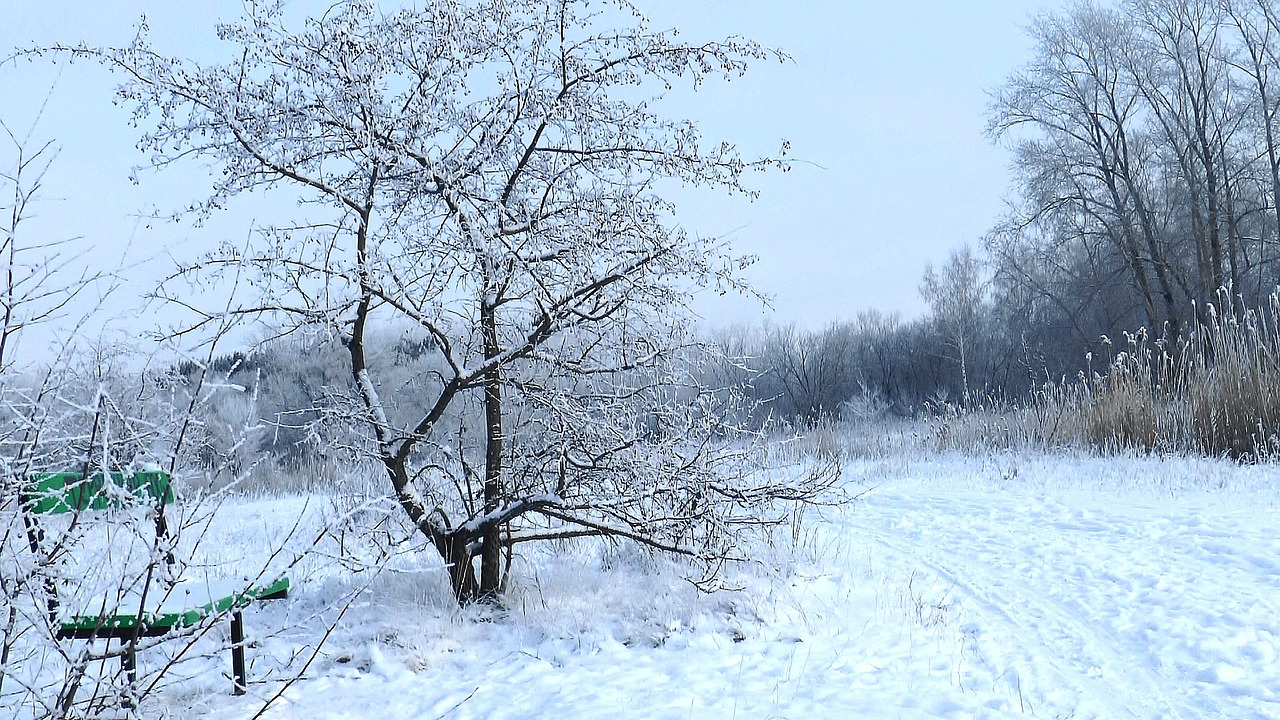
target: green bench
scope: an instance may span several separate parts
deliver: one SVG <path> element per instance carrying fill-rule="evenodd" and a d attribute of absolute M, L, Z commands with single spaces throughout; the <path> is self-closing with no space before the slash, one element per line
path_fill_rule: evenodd
<path fill-rule="evenodd" d="M 247 687 L 242 610 L 255 601 L 286 598 L 290 585 L 289 579 L 283 576 L 263 585 L 247 580 L 182 580 L 167 588 L 152 582 L 149 587 L 127 589 L 117 597 L 82 599 L 73 607 L 60 602 L 55 583 L 46 584 L 49 615 L 58 639 L 119 640 L 124 646 L 120 661 L 131 687 L 136 683 L 136 654 L 138 638 L 162 636 L 203 623 L 208 617 L 230 617 L 233 693 L 243 694 Z M 31 516 L 117 509 L 132 504 L 151 504 L 156 508 L 155 523 L 158 538 L 168 533 L 164 509 L 175 500 L 169 476 L 162 471 L 144 471 L 128 475 L 117 472 L 92 474 L 86 479 L 83 473 L 65 472 L 32 475 L 23 491 L 22 503 Z M 33 521 L 29 526 L 28 539 L 33 551 L 38 553 L 45 540 L 43 530 Z"/>

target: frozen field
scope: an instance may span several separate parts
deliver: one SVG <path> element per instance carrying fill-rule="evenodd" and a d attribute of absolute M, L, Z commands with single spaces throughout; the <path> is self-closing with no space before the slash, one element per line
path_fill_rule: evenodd
<path fill-rule="evenodd" d="M 844 507 L 816 510 L 760 548 L 760 566 L 729 570 L 726 579 L 739 588 L 698 594 L 664 563 L 627 552 L 580 548 L 519 562 L 507 609 L 486 614 L 453 610 L 429 552 L 405 552 L 382 574 L 348 572 L 316 555 L 298 564 L 292 599 L 262 605 L 246 614 L 249 627 L 261 639 L 251 651 L 253 684 L 247 697 L 228 695 L 224 652 L 179 668 L 189 676 L 143 704 L 144 716 L 251 718 L 276 695 L 262 717 L 280 720 L 323 718 L 994 718 L 1280 718 L 1280 498 L 1278 470 L 1201 460 L 1001 456 L 850 464 L 844 475 L 861 499 Z M 300 512 L 301 500 L 249 501 L 236 508 L 243 527 L 282 533 Z M 141 658 L 143 673 L 164 654 L 156 649 Z M 304 668 L 301 679 L 286 686 L 279 680 Z M 335 627 L 317 654 L 313 651 L 329 625 Z M 352 592 L 368 586 L 343 613 Z"/>

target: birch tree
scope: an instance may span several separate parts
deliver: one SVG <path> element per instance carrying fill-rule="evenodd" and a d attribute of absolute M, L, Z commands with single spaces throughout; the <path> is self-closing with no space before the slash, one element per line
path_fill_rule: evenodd
<path fill-rule="evenodd" d="M 786 58 L 747 40 L 686 43 L 673 31 L 654 31 L 628 2 L 489 0 L 425 3 L 421 9 L 385 12 L 369 1 L 353 0 L 291 29 L 281 4 L 249 2 L 242 20 L 217 27 L 227 62 L 202 64 L 165 57 L 153 47 L 145 26 L 127 47 L 86 51 L 124 74 L 118 97 L 133 109 L 154 167 L 167 168 L 194 158 L 217 169 L 211 193 L 190 211 L 202 218 L 242 194 L 273 193 L 302 198 L 295 217 L 277 219 L 247 242 L 225 244 L 181 272 L 207 279 L 236 275 L 257 290 L 233 303 L 229 313 L 338 337 L 345 346 L 366 451 L 376 457 L 401 508 L 444 558 L 459 602 L 494 598 L 503 586 L 503 550 L 525 541 L 606 535 L 701 559 L 710 570 L 737 552 L 736 531 L 771 520 L 770 501 L 807 498 L 833 477 L 829 471 L 779 485 L 757 481 L 744 463 L 716 395 L 694 382 L 686 306 L 694 289 L 738 290 L 741 261 L 716 241 L 682 231 L 666 192 L 682 184 L 753 196 L 743 177 L 753 171 L 786 166 L 780 157 L 746 160 L 727 142 L 707 143 L 694 123 L 662 114 L 662 97 L 676 85 L 739 77 L 751 62 Z M 430 401 L 410 408 L 372 370 L 366 338 L 373 327 L 408 322 L 431 338 Z M 478 408 L 478 430 L 458 411 L 470 403 Z"/>
<path fill-rule="evenodd" d="M 979 367 L 986 367 L 986 362 L 975 362 L 976 358 L 987 354 L 980 346 L 991 337 L 984 337 L 983 326 L 986 313 L 984 306 L 986 291 L 978 259 L 967 245 L 951 253 L 947 263 L 939 270 L 928 264 L 920 288 L 921 297 L 930 305 L 932 322 L 936 332 L 951 360 L 955 362 L 960 376 L 960 398 L 967 407 L 974 399 L 973 376 L 979 375 L 985 387 L 986 373 L 977 372 Z"/>

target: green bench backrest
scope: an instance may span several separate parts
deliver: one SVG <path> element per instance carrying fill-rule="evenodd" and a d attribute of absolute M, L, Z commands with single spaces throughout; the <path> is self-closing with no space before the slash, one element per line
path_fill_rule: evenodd
<path fill-rule="evenodd" d="M 121 495 L 128 495 L 136 500 L 165 505 L 172 503 L 174 496 L 169 475 L 163 471 L 142 471 L 127 475 L 121 472 L 111 472 L 105 476 L 100 472 L 94 473 L 86 480 L 81 472 L 44 473 L 33 475 L 23 493 L 23 501 L 35 514 L 53 514 L 84 510 L 101 510 L 121 507 Z M 113 487 L 106 488 L 107 477 Z"/>

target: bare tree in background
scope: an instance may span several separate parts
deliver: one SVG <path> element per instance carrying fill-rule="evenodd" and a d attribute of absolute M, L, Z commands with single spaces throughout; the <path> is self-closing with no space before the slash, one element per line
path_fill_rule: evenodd
<path fill-rule="evenodd" d="M 1175 298 L 1175 281 L 1159 223 L 1158 184 L 1153 168 L 1158 161 L 1158 148 L 1143 129 L 1144 110 L 1140 90 L 1127 78 L 1137 42 L 1133 21 L 1117 10 L 1085 2 L 1064 15 L 1040 17 L 1031 30 L 1038 47 L 1037 58 L 1010 79 L 994 98 L 990 131 L 1000 139 L 1020 128 L 1029 131 L 1014 143 L 1024 203 L 1012 225 L 1020 228 L 1037 222 L 1052 227 L 1054 232 L 1043 235 L 1017 233 L 1019 242 L 1044 237 L 1051 243 L 1043 252 L 1068 266 L 1082 258 L 1086 275 L 1122 275 L 1135 292 L 1142 311 L 1136 320 L 1155 328 L 1171 321 L 1176 333 L 1183 298 Z M 998 248 L 997 255 L 1016 256 L 1016 248 Z M 1074 299 L 1062 298 L 1062 305 L 1074 305 Z"/>
<path fill-rule="evenodd" d="M 988 335 L 988 313 L 985 300 L 986 288 L 979 261 L 967 245 L 951 254 L 947 263 L 938 271 L 930 263 L 927 267 L 920 288 L 921 297 L 930 305 L 932 321 L 936 332 L 956 366 L 960 376 L 961 399 L 967 406 L 974 398 L 974 376 L 983 383 L 982 390 L 986 390 L 986 373 L 981 371 L 987 364 L 988 348 L 983 347 L 994 339 Z"/>
<path fill-rule="evenodd" d="M 53 141 L 36 142 L 31 131 L 20 136 L 0 119 L 0 143 L 7 145 L 5 153 L 10 160 L 0 171 L 0 272 L 4 273 L 0 281 L 0 374 L 15 368 L 18 341 L 34 328 L 60 318 L 64 311 L 100 276 L 82 267 L 82 252 L 77 252 L 70 240 L 37 240 L 19 236 L 20 227 L 34 216 L 34 205 L 41 192 L 45 176 L 58 151 Z"/>
<path fill-rule="evenodd" d="M 857 390 L 858 370 L 853 364 L 853 336 L 850 326 L 832 323 L 820 331 L 809 332 L 793 325 L 766 327 L 762 332 L 759 366 L 763 374 L 761 380 L 775 397 L 771 401 L 784 417 L 802 426 L 813 426 L 839 417 L 843 406 Z"/>
<path fill-rule="evenodd" d="M 619 537 L 706 560 L 708 569 L 737 553 L 736 531 L 771 520 L 770 501 L 807 498 L 831 478 L 830 471 L 779 483 L 762 480 L 746 462 L 719 396 L 695 382 L 685 307 L 692 288 L 737 289 L 739 262 L 716 242 L 683 233 L 663 192 L 678 183 L 746 194 L 744 172 L 783 165 L 773 158 L 746 162 L 729 143 L 706 144 L 694 124 L 659 115 L 660 99 L 674 84 L 740 76 L 750 62 L 784 57 L 745 40 L 687 44 L 670 32 L 653 32 L 629 2 L 589 7 L 587 1 L 475 0 L 383 14 L 372 2 L 343 2 L 294 31 L 286 27 L 280 4 L 250 2 L 242 21 L 217 27 L 230 62 L 205 65 L 163 57 L 142 32 L 129 47 L 89 52 L 126 75 L 119 95 L 148 129 L 142 141 L 158 168 L 195 156 L 221 170 L 212 194 L 193 212 L 207 214 L 241 193 L 280 190 L 303 197 L 302 219 L 265 228 L 245 246 L 227 244 L 183 273 L 248 277 L 258 291 L 230 311 L 340 338 L 347 348 L 367 450 L 379 459 L 401 508 L 444 558 L 459 602 L 491 598 L 503 587 L 502 549 L 527 541 L 584 536 Z M 366 339 L 373 325 L 408 322 L 430 336 L 435 361 L 428 403 L 410 408 L 372 372 Z M 448 426 L 449 413 L 468 403 L 477 405 L 482 427 Z"/>
<path fill-rule="evenodd" d="M 99 708 L 112 700 L 98 686 L 77 701 L 87 665 L 106 656 L 103 652 L 68 653 L 54 643 L 48 603 L 63 572 L 66 549 L 81 534 L 78 527 L 63 528 L 50 543 L 41 543 L 44 534 L 22 502 L 21 490 L 32 473 L 82 466 L 90 462 L 96 440 L 104 452 L 108 444 L 102 426 L 118 408 L 109 400 L 109 365 L 117 358 L 81 357 L 77 330 L 85 326 L 97 308 L 80 311 L 75 301 L 96 285 L 106 295 L 112 290 L 101 274 L 86 268 L 84 249 L 73 239 L 42 239 L 29 222 L 37 218 L 45 177 L 58 152 L 55 142 L 35 140 L 41 113 L 37 113 L 30 130 L 20 134 L 0 119 L 0 268 L 0 706 L 27 709 L 42 716 L 62 717 L 89 706 Z"/>
<path fill-rule="evenodd" d="M 1255 130 L 1260 136 L 1266 162 L 1265 171 L 1259 182 L 1260 209 L 1259 238 L 1261 246 L 1257 263 L 1259 272 L 1268 265 L 1268 257 L 1276 258 L 1274 246 L 1280 239 L 1280 126 L 1280 87 L 1276 87 L 1280 77 L 1280 11 L 1271 0 L 1223 0 L 1222 7 L 1229 23 L 1239 37 L 1240 49 L 1235 63 L 1253 101 L 1246 106 L 1245 119 L 1252 118 Z M 1260 277 L 1256 283 L 1262 287 L 1265 283 Z"/>
<path fill-rule="evenodd" d="M 1056 324 L 1073 327 L 1087 338 L 1145 325 L 1160 335 L 1185 336 L 1221 291 L 1251 307 L 1273 292 L 1276 275 L 1280 162 L 1276 147 L 1277 12 L 1267 0 L 1124 0 L 1112 3 L 1086 2 L 1038 18 L 1031 30 L 1037 56 L 994 93 L 990 127 L 994 137 L 1012 140 L 1020 199 L 1015 210 L 990 236 L 1001 282 L 1022 284 L 1018 296 L 1045 299 L 1062 318 Z"/>

